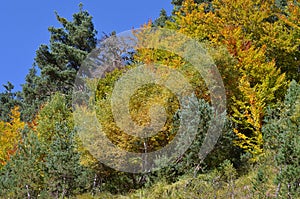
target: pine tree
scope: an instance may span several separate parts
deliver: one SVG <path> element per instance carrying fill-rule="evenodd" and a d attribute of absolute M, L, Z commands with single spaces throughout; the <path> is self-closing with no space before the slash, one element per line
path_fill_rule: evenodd
<path fill-rule="evenodd" d="M 45 176 L 47 191 L 49 193 L 53 196 L 57 198 L 61 198 L 68 197 L 75 194 L 81 193 L 90 189 L 92 185 L 92 176 L 90 171 L 80 164 L 80 154 L 76 151 L 76 147 L 75 132 L 63 126 L 58 125 L 56 134 L 52 136 L 52 141 L 49 147 L 49 151 L 46 155 L 45 160 L 45 170 L 46 168 Z M 87 180 L 88 184 L 85 184 Z"/>
<path fill-rule="evenodd" d="M 279 172 L 277 173 L 276 180 L 280 189 L 279 191 L 278 191 L 283 198 L 298 198 L 300 191 L 300 152 L 299 148 L 300 144 L 300 98 L 300 85 L 293 80 L 290 85 L 284 100 L 283 104 L 276 109 L 271 110 L 266 118 L 266 124 L 263 129 L 265 135 L 265 139 L 267 142 L 267 146 L 274 151 L 276 157 L 276 161 Z"/>
<path fill-rule="evenodd" d="M 0 180 L 0 194 L 1 198 L 35 198 L 45 190 L 45 183 L 44 178 L 45 166 L 43 160 L 43 156 L 45 153 L 45 149 L 37 137 L 33 132 L 27 132 L 27 137 L 19 144 L 19 148 L 17 152 L 5 166 L 0 172 L 1 177 Z"/>

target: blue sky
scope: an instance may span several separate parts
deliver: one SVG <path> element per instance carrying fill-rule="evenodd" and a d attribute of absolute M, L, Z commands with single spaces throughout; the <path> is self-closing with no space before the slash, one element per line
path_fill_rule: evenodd
<path fill-rule="evenodd" d="M 114 29 L 118 33 L 133 28 L 137 28 L 148 20 L 157 18 L 161 9 L 165 8 L 169 15 L 172 9 L 171 0 L 128 0 L 124 1 L 120 0 L 116 1 L 98 0 L 74 0 L 70 1 L 40 0 L 28 0 L 24 1 L 20 0 L 7 0 L 0 3 L 2 8 L 0 14 L 1 29 L 0 34 L 0 56 L 1 60 L 0 65 L 0 91 L 4 90 L 2 85 L 10 81 L 15 85 L 15 90 L 21 90 L 21 84 L 24 83 L 25 77 L 33 63 L 36 51 L 41 44 L 48 44 L 50 36 L 48 30 L 48 26 L 53 26 L 58 27 L 59 25 L 56 20 L 54 11 L 57 11 L 63 18 L 72 19 L 72 14 L 79 10 L 78 6 L 81 1 L 84 5 L 84 9 L 88 11 L 93 17 L 93 21 L 100 37 L 102 32 L 111 33 Z"/>

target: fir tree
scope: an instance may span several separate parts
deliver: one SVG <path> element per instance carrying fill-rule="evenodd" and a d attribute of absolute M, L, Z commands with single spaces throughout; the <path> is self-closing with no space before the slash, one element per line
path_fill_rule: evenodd
<path fill-rule="evenodd" d="M 166 21 L 170 20 L 170 18 L 167 14 L 166 10 L 164 9 L 163 8 L 160 12 L 160 16 L 154 21 L 153 26 L 156 27 L 164 27 L 166 22 Z"/>
<path fill-rule="evenodd" d="M 73 14 L 73 20 L 69 21 L 56 13 L 56 18 L 62 26 L 61 28 L 50 27 L 49 30 L 51 36 L 49 45 L 41 45 L 36 53 L 35 62 L 35 67 L 36 65 L 38 70 L 32 68 L 26 78 L 26 82 L 23 86 L 23 91 L 24 103 L 26 108 L 24 111 L 29 117 L 35 114 L 41 104 L 47 100 L 54 93 L 58 92 L 66 94 L 70 94 L 75 80 L 76 74 L 86 56 L 96 45 L 96 31 L 91 17 L 88 12 L 82 9 L 82 5 L 80 5 L 80 12 Z M 36 74 L 40 71 L 40 75 Z"/>
<path fill-rule="evenodd" d="M 0 94 L 0 119 L 1 121 L 5 121 L 7 122 L 11 120 L 10 116 L 11 108 L 12 110 L 15 106 L 19 106 L 20 104 L 20 92 L 13 92 L 14 86 L 11 82 L 6 82 L 8 83 L 2 86 L 5 88 L 5 91 L 1 93 Z"/>

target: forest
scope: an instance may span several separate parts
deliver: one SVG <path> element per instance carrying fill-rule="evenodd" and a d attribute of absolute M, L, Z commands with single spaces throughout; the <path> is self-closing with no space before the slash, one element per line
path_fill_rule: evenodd
<path fill-rule="evenodd" d="M 8 81 L 0 95 L 0 198 L 62 198 L 92 199 L 97 198 L 185 198 L 189 199 L 208 198 L 274 198 L 293 199 L 300 198 L 300 1 L 294 0 L 172 0 L 173 9 L 169 16 L 163 8 L 157 19 L 141 24 L 141 29 L 131 31 L 137 40 L 135 46 L 125 47 L 108 43 L 119 38 L 116 32 L 107 33 L 97 38 L 98 33 L 94 26 L 92 15 L 80 4 L 71 21 L 56 13 L 60 27 L 49 26 L 50 40 L 48 45 L 43 44 L 37 49 L 33 67 L 29 69 L 21 91 L 14 91 L 14 85 Z M 193 65 L 196 48 L 188 40 L 201 45 L 214 63 L 215 70 L 198 71 Z M 181 152 L 174 158 L 153 156 L 151 166 L 147 167 L 142 158 L 161 150 L 178 138 L 178 143 L 173 149 Z M 153 123 L 155 119 L 164 121 L 160 129 L 152 135 L 137 136 L 132 133 Z M 83 66 L 94 67 L 93 62 L 101 66 L 97 78 L 89 79 L 90 69 Z M 178 90 L 189 87 L 194 92 L 178 99 Z M 121 84 L 132 72 L 141 74 L 131 81 Z M 127 113 L 127 117 L 120 122 L 117 111 Z M 157 84 L 150 81 L 153 75 L 162 76 Z M 214 77 L 220 77 L 223 87 L 214 83 Z M 140 85 L 138 89 L 128 91 L 133 83 Z M 128 101 L 128 110 L 120 108 Z M 147 66 L 144 71 L 139 70 L 141 65 Z M 211 135 L 218 135 L 213 142 Z M 179 81 L 183 76 L 187 83 Z M 187 148 L 183 147 L 192 138 Z M 94 123 L 102 124 L 99 129 Z M 203 65 L 210 65 L 203 59 Z M 133 154 L 147 154 L 139 156 Z"/>

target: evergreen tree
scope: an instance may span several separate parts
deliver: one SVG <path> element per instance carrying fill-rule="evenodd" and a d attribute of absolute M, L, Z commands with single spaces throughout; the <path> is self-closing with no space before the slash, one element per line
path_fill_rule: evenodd
<path fill-rule="evenodd" d="M 267 124 L 263 127 L 264 132 L 269 148 L 275 151 L 276 155 L 276 162 L 278 166 L 280 171 L 277 175 L 277 181 L 279 185 L 278 187 L 281 188 L 279 191 L 283 198 L 298 198 L 300 195 L 300 147 L 300 85 L 293 81 L 292 81 L 289 88 L 282 106 L 277 109 L 281 111 L 272 110 L 266 118 Z"/>
<path fill-rule="evenodd" d="M 19 149 L 16 154 L 7 164 L 0 172 L 0 198 L 37 198 L 38 194 L 42 193 L 45 187 L 44 179 L 43 179 L 45 168 L 43 160 L 43 155 L 45 152 L 45 150 L 35 134 L 29 131 L 27 138 L 19 145 Z"/>
<path fill-rule="evenodd" d="M 163 8 L 160 12 L 160 16 L 154 21 L 153 26 L 156 27 L 164 27 L 166 22 L 166 21 L 170 20 L 170 18 L 167 14 L 166 10 L 164 9 Z"/>
<path fill-rule="evenodd" d="M 65 96 L 61 94 L 55 94 L 39 113 L 37 117 L 38 123 L 36 130 L 40 141 L 45 146 L 46 152 L 44 155 L 45 171 L 44 178 L 46 182 L 47 191 L 51 196 L 64 198 L 79 192 L 88 190 L 91 186 L 93 177 L 88 175 L 91 174 L 90 170 L 80 164 L 80 160 L 81 154 L 79 153 L 76 138 L 76 132 L 74 129 L 72 114 L 70 109 L 67 104 L 67 100 Z"/>
<path fill-rule="evenodd" d="M 62 126 L 57 126 L 57 131 L 56 135 L 52 138 L 53 140 L 50 146 L 50 150 L 47 154 L 45 161 L 46 167 L 45 178 L 47 186 L 47 190 L 50 194 L 56 198 L 61 198 L 68 197 L 75 194 L 81 192 L 86 191 L 91 188 L 92 182 L 92 176 L 90 176 L 91 172 L 81 165 L 80 164 L 80 154 L 76 150 L 76 144 L 75 139 L 74 132 L 69 132 L 68 133 L 69 129 Z M 90 178 L 90 182 L 87 184 L 84 184 L 89 181 Z"/>
<path fill-rule="evenodd" d="M 72 120 L 72 115 L 70 109 L 66 104 L 66 98 L 60 94 L 55 94 L 39 113 L 36 120 L 37 125 L 29 129 L 28 126 L 23 132 L 24 138 L 20 144 L 16 153 L 7 163 L 1 171 L 0 188 L 0 196 L 15 198 L 37 198 L 38 194 L 45 198 L 56 197 L 64 198 L 82 192 L 91 190 L 93 183 L 93 171 L 80 164 L 81 153 L 78 150 L 77 142 Z"/>
<path fill-rule="evenodd" d="M 23 106 L 22 115 L 22 119 L 25 121 L 32 121 L 35 115 L 34 114 L 37 110 L 38 109 L 42 99 L 41 98 L 40 93 L 43 93 L 44 88 L 43 90 L 43 84 L 39 84 L 41 83 L 41 78 L 38 76 L 36 67 L 32 67 L 29 71 L 29 72 L 26 76 L 25 80 L 26 82 L 22 87 L 22 96 L 23 94 L 22 103 L 22 108 Z M 44 85 L 45 88 L 46 86 L 47 85 Z"/>
<path fill-rule="evenodd" d="M 63 18 L 56 13 L 56 17 L 62 26 L 61 28 L 50 27 L 49 30 L 51 36 L 49 45 L 41 45 L 36 53 L 35 61 L 35 65 L 39 69 L 32 68 L 26 78 L 26 82 L 23 86 L 23 93 L 25 108 L 24 113 L 25 111 L 26 116 L 31 116 L 35 114 L 41 104 L 46 101 L 49 97 L 56 92 L 67 94 L 71 92 L 75 80 L 76 74 L 86 56 L 96 45 L 96 37 L 97 32 L 94 28 L 92 18 L 87 11 L 83 10 L 80 4 L 80 11 L 74 14 L 72 22 L 67 20 L 68 19 Z M 38 77 L 37 72 L 41 72 Z"/>
<path fill-rule="evenodd" d="M 0 94 L 0 120 L 2 121 L 6 121 L 6 122 L 10 121 L 10 113 L 12 109 L 16 106 L 20 105 L 20 93 L 18 92 L 13 92 L 14 86 L 11 82 L 6 82 L 8 83 L 2 86 L 5 88 L 5 91 L 1 93 Z"/>

